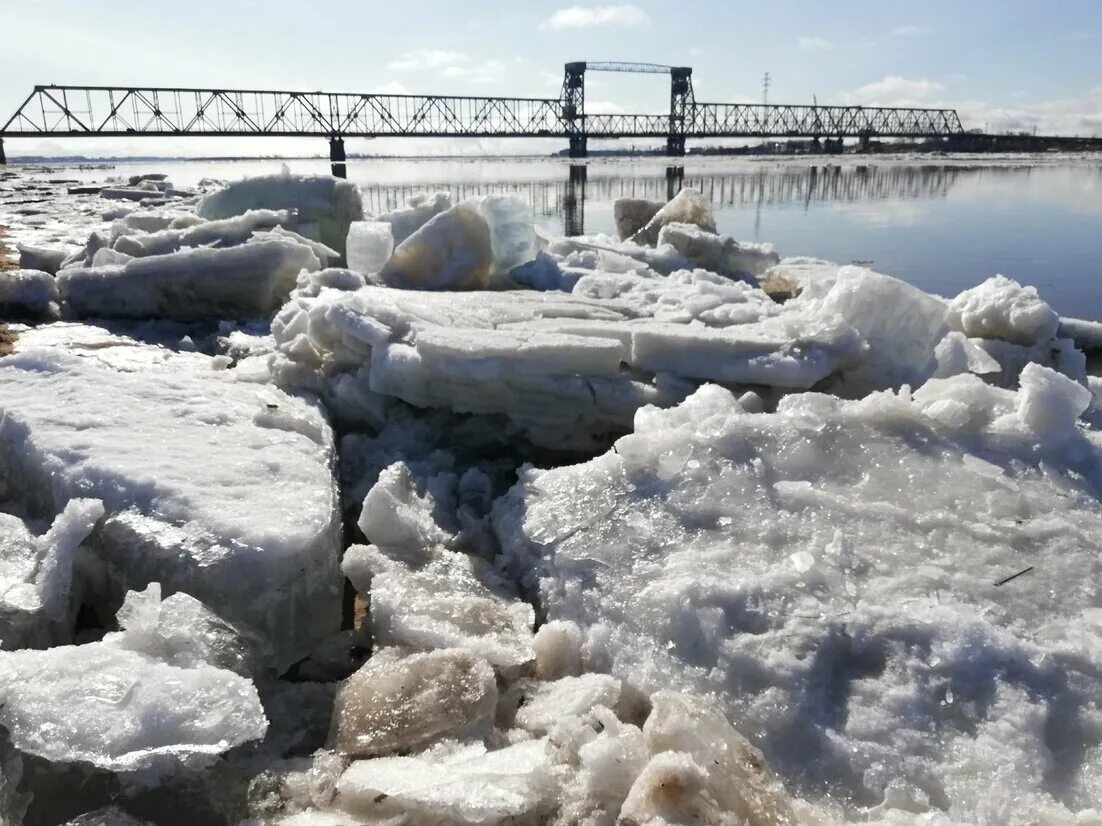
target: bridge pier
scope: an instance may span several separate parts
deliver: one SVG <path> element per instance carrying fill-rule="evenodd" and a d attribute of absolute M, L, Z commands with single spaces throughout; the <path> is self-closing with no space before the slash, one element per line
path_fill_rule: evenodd
<path fill-rule="evenodd" d="M 6 165 L 7 162 L 4 150 L 4 142 L 2 137 L 0 137 L 0 165 Z"/>
<path fill-rule="evenodd" d="M 587 157 L 587 136 L 576 134 L 569 137 L 569 158 L 583 158 Z"/>
<path fill-rule="evenodd" d="M 346 164 L 346 156 L 343 138 L 336 136 L 332 136 L 329 141 L 330 147 L 331 174 L 335 177 L 343 179 L 347 177 Z"/>
<path fill-rule="evenodd" d="M 666 155 L 673 157 L 684 156 L 686 153 L 686 140 L 684 135 L 671 134 L 667 138 Z"/>
<path fill-rule="evenodd" d="M 859 142 L 858 151 L 862 153 L 868 152 L 870 147 L 870 135 L 867 133 L 862 133 L 859 138 Z"/>

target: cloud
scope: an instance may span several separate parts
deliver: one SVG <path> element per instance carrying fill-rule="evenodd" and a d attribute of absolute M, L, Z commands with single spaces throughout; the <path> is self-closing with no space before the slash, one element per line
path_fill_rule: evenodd
<path fill-rule="evenodd" d="M 410 71 L 433 70 L 470 63 L 470 57 L 464 53 L 444 50 L 418 49 L 402 55 L 388 64 L 388 69 L 395 71 Z"/>
<path fill-rule="evenodd" d="M 891 31 L 892 35 L 904 37 L 916 37 L 930 34 L 933 30 L 931 26 L 927 25 L 906 24 L 897 27 Z"/>
<path fill-rule="evenodd" d="M 612 101 L 598 100 L 587 100 L 585 104 L 586 114 L 621 114 L 625 112 L 624 108 L 618 104 Z"/>
<path fill-rule="evenodd" d="M 927 78 L 911 79 L 896 75 L 889 75 L 880 80 L 867 84 L 840 96 L 844 103 L 851 104 L 893 106 L 891 105 L 909 105 L 927 100 L 933 95 L 943 91 L 945 87 L 941 83 Z"/>
<path fill-rule="evenodd" d="M 506 71 L 506 63 L 500 60 L 490 59 L 482 63 L 468 66 L 464 65 L 454 65 L 446 66 L 442 72 L 444 77 L 464 79 L 477 83 L 485 83 L 494 81 L 502 77 Z"/>
<path fill-rule="evenodd" d="M 830 41 L 819 37 L 811 36 L 800 36 L 797 42 L 799 50 L 829 50 L 834 48 L 834 44 Z"/>
<path fill-rule="evenodd" d="M 632 4 L 615 4 L 613 5 L 587 6 L 573 6 L 557 10 L 541 24 L 541 28 L 557 30 L 602 26 L 633 27 L 649 24 L 650 20 L 645 11 Z"/>

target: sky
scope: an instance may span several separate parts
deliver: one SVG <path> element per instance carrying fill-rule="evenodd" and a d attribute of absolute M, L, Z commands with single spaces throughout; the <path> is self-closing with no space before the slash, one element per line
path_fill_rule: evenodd
<path fill-rule="evenodd" d="M 229 0 L 176 3 L 146 0 L 0 0 L 0 124 L 7 120 L 35 84 L 172 86 L 555 97 L 560 91 L 564 61 L 620 60 L 692 66 L 697 101 L 761 102 L 763 73 L 770 72 L 769 102 L 917 105 L 957 107 L 966 128 L 1038 130 L 1043 133 L 1102 135 L 1102 0 L 830 0 L 756 0 L 687 0 L 601 4 L 548 0 L 319 3 Z M 7 154 L 261 154 L 326 151 L 313 140 L 186 139 L 7 140 Z M 668 109 L 668 81 L 660 75 L 589 74 L 586 79 L 587 111 L 653 112 Z M 536 151 L 532 141 L 350 141 L 349 152 Z"/>

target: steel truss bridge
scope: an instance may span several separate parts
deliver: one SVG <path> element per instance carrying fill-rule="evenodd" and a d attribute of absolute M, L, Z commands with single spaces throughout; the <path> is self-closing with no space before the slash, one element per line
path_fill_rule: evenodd
<path fill-rule="evenodd" d="M 688 138 L 856 138 L 866 144 L 872 138 L 950 138 L 965 134 L 955 109 L 940 109 L 697 102 L 692 89 L 692 68 L 640 63 L 567 62 L 559 98 L 441 96 L 181 88 L 36 86 L 0 130 L 0 162 L 4 162 L 3 138 L 176 136 L 267 136 L 328 138 L 335 175 L 344 173 L 344 138 L 413 137 L 534 137 L 566 139 L 571 157 L 585 157 L 588 138 L 665 138 L 668 155 L 683 155 Z M 585 72 L 602 71 L 667 74 L 670 78 L 670 111 L 660 114 L 586 113 L 585 106 Z"/>

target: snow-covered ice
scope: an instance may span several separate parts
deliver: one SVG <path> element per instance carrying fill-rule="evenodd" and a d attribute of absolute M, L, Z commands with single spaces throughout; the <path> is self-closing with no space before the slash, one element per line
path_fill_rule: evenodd
<path fill-rule="evenodd" d="M 957 820 L 990 822 L 993 812 L 1076 811 L 1097 802 L 1095 753 L 1102 753 L 1102 701 L 1091 653 L 1099 644 L 1094 616 L 1099 567 L 1094 538 L 1102 528 L 1102 441 L 1074 424 L 1091 399 L 1082 385 L 1035 364 L 1023 372 L 1019 392 L 991 387 L 974 375 L 932 380 L 914 394 L 882 392 L 852 403 L 818 393 L 786 396 L 774 413 L 746 413 L 728 390 L 705 386 L 676 409 L 639 411 L 634 433 L 619 440 L 613 451 L 582 465 L 525 473 L 520 484 L 496 506 L 495 523 L 505 552 L 550 619 L 575 621 L 603 646 L 612 673 L 648 691 L 672 686 L 718 693 L 729 716 L 798 792 L 868 807 L 904 797 L 921 810 L 940 807 Z M 1072 760 L 1063 745 L 1075 726 L 1084 749 Z M 1001 777 L 996 794 L 989 771 Z"/>

